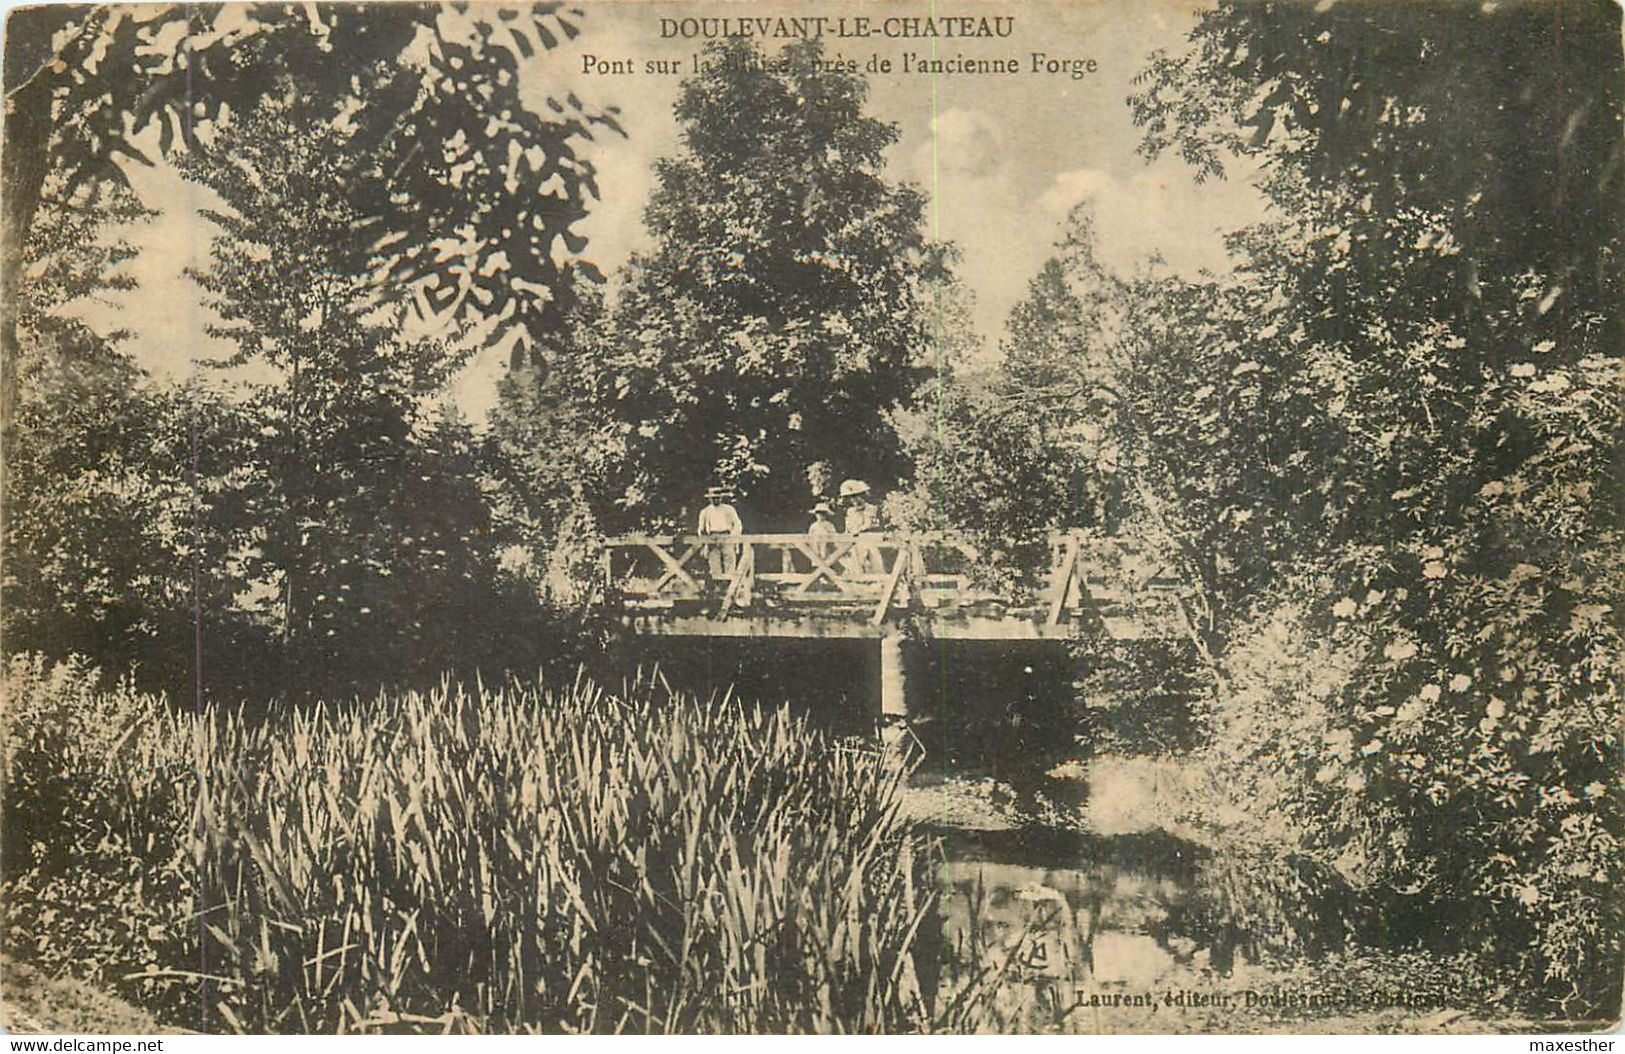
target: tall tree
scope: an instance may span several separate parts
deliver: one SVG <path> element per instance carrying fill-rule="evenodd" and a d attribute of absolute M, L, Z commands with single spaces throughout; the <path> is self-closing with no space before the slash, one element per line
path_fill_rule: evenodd
<path fill-rule="evenodd" d="M 534 585 L 553 600 L 573 605 L 596 567 L 599 520 L 613 470 L 627 454 L 623 435 L 600 400 L 600 371 L 614 344 L 601 291 L 590 288 L 577 297 L 563 332 L 551 348 L 551 369 L 538 369 L 523 363 L 500 381 L 498 402 L 491 412 L 489 441 L 484 450 L 489 471 L 497 483 L 493 504 L 497 529 L 503 539 L 528 555 L 526 570 Z"/>
<path fill-rule="evenodd" d="M 109 239 L 109 231 L 150 216 L 127 189 L 103 184 L 73 203 L 63 195 L 68 173 L 58 168 L 45 181 L 40 208 L 23 255 L 15 308 L 21 349 L 16 440 L 7 444 L 8 490 L 4 540 L 4 642 L 8 650 L 82 655 L 111 669 L 130 670 L 146 685 L 181 691 L 191 682 L 194 603 L 229 613 L 231 597 L 243 584 L 231 560 L 231 541 L 219 532 L 198 529 L 214 519 L 211 503 L 195 501 L 193 474 L 226 473 L 242 429 L 239 414 L 205 390 L 163 390 L 119 351 L 120 334 L 99 335 L 73 316 L 76 305 L 134 285 L 121 266 L 138 252 L 130 243 Z M 228 617 L 210 622 L 210 635 L 227 637 L 245 661 L 253 631 Z"/>
<path fill-rule="evenodd" d="M 211 243 L 211 265 L 195 274 L 223 322 L 210 330 L 239 349 L 229 364 L 253 364 L 272 379 L 249 384 L 248 410 L 257 426 L 238 469 L 221 484 L 237 492 L 253 546 L 247 558 L 261 615 L 275 626 L 294 669 L 331 688 L 340 673 L 361 684 L 455 660 L 460 627 L 471 631 L 493 568 L 489 525 L 467 429 L 438 412 L 435 399 L 468 352 L 453 353 L 443 341 L 402 337 L 406 307 L 390 303 L 366 274 L 355 271 L 352 235 L 363 216 L 350 200 L 357 187 L 340 178 L 340 168 L 367 171 L 366 159 L 337 160 L 350 141 L 341 128 L 312 118 L 293 82 L 283 82 L 257 109 L 187 156 L 182 172 L 213 190 L 227 207 L 206 214 L 221 230 Z"/>
<path fill-rule="evenodd" d="M 1523 322 L 1549 337 L 1597 304 L 1619 299 L 1618 255 L 1607 247 L 1620 233 L 1619 187 L 1624 176 L 1618 6 L 1586 0 L 1439 10 L 1415 5 L 1377 8 L 1364 4 L 1222 3 L 1199 19 L 1188 49 L 1156 58 L 1140 77 L 1141 90 L 1130 99 L 1148 154 L 1173 149 L 1210 176 L 1222 176 L 1233 157 L 1269 160 L 1264 190 L 1290 215 L 1316 201 L 1326 222 L 1316 242 L 1335 243 L 1342 263 L 1326 282 L 1356 315 L 1320 318 L 1319 330 L 1334 336 L 1357 332 L 1370 318 L 1429 319 L 1450 315 L 1470 326 L 1487 320 L 1505 298 L 1531 293 L 1518 279 L 1532 272 L 1544 278 L 1533 299 L 1545 308 Z M 1379 271 L 1402 259 L 1406 271 L 1382 281 Z M 1621 322 L 1615 312 L 1611 340 L 1618 347 Z"/>
<path fill-rule="evenodd" d="M 1097 260 L 1092 203 L 1081 204 L 1072 211 L 1057 249 L 1030 284 L 1028 295 L 1011 310 L 997 388 L 999 398 L 1017 425 L 1030 431 L 1034 441 L 1061 470 L 1043 506 L 1051 528 L 1094 526 L 1116 529 L 1122 503 L 1117 469 L 1121 456 L 1121 430 L 1110 428 L 1112 416 L 1120 411 L 1124 392 L 1135 382 L 1126 372 L 1118 345 L 1124 285 Z"/>
<path fill-rule="evenodd" d="M 903 421 L 922 497 L 946 522 L 979 538 L 1006 563 L 1030 563 L 1029 572 L 1047 571 L 1049 532 L 1086 527 L 1117 528 L 1121 503 L 1116 472 L 1122 433 L 1110 420 L 1122 404 L 1121 393 L 1132 385 L 1117 347 L 1125 286 L 1096 259 L 1092 206 L 1084 203 L 1071 212 L 1066 231 L 1009 315 L 998 365 L 943 375 L 935 387 L 938 396 Z"/>
<path fill-rule="evenodd" d="M 879 486 L 893 485 L 907 470 L 887 413 L 913 396 L 928 361 L 929 334 L 919 275 L 926 259 L 921 194 L 882 177 L 883 153 L 898 137 L 897 129 L 864 114 L 865 79 L 822 65 L 818 42 L 792 44 L 778 57 L 765 57 L 750 40 L 733 40 L 706 50 L 704 71 L 685 81 L 676 105 L 684 149 L 657 165 L 658 185 L 645 216 L 656 247 L 628 264 L 613 315 L 614 343 L 596 376 L 595 395 L 608 410 L 616 439 L 626 452 L 613 474 L 607 510 L 624 520 L 672 515 L 714 478 L 738 487 L 757 519 L 800 524 L 809 495 L 807 468 L 827 461 L 838 475 L 866 477 Z"/>

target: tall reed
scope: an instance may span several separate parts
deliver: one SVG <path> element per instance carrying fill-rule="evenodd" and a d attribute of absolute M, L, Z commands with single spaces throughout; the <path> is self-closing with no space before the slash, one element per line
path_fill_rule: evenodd
<path fill-rule="evenodd" d="M 72 806 L 91 828 L 63 816 L 55 834 L 72 844 L 32 869 L 7 868 L 10 929 L 39 924 L 38 900 L 51 875 L 95 863 L 119 873 L 190 879 L 191 897 L 151 916 L 144 961 L 107 962 L 103 972 L 193 1028 L 254 1031 L 435 1030 L 653 1031 L 914 1031 L 929 1027 L 930 932 L 936 913 L 930 857 L 899 813 L 906 766 L 892 755 L 831 742 L 788 712 L 675 694 L 654 674 L 610 691 L 583 679 L 555 691 L 530 681 L 399 694 L 250 720 L 228 712 L 175 716 L 149 698 L 79 692 L 72 712 L 127 711 L 128 733 L 108 731 L 94 758 L 75 751 Z M 53 821 L 35 813 L 52 750 L 72 749 L 39 728 L 68 719 L 50 700 L 50 675 L 12 664 L 6 736 L 24 755 L 8 774 L 7 818 L 49 837 Z M 124 871 L 97 856 L 119 855 Z"/>

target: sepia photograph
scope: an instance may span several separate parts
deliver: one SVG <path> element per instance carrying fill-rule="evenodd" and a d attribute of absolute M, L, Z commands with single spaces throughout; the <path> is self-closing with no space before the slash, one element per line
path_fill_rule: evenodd
<path fill-rule="evenodd" d="M 31 1035 L 1523 1035 L 1617 1031 L 1625 963 L 1623 727 L 1625 678 L 1625 50 L 1614 0 L 451 0 L 441 1 L 16 4 L 5 10 L 0 183 L 0 1027 Z"/>

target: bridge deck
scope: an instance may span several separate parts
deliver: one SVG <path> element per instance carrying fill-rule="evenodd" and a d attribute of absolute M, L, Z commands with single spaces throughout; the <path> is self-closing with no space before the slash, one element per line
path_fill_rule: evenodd
<path fill-rule="evenodd" d="M 626 627 L 638 634 L 673 636 L 876 638 L 892 635 L 903 618 L 923 635 L 951 639 L 1010 640 L 1069 639 L 1092 625 L 1119 640 L 1182 636 L 1184 628 L 1178 583 L 1161 564 L 1119 540 L 1072 531 L 1051 538 L 1051 566 L 1033 589 L 997 591 L 976 584 L 986 565 L 973 545 L 952 536 L 889 534 L 834 535 L 772 534 L 721 536 L 625 536 L 607 541 L 602 568 L 605 601 Z"/>

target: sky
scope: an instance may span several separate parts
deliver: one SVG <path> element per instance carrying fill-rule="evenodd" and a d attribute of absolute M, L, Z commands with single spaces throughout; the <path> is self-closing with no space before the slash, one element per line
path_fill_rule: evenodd
<path fill-rule="evenodd" d="M 648 61 L 666 59 L 684 67 L 705 40 L 664 34 L 694 18 L 868 17 L 875 34 L 866 39 L 825 37 L 826 55 L 892 61 L 892 73 L 868 73 L 870 114 L 897 125 L 901 137 L 887 154 L 887 176 L 917 184 L 928 195 L 930 236 L 956 243 L 964 255 L 958 273 L 976 298 L 975 322 L 990 354 L 995 354 L 1006 316 L 1061 235 L 1069 210 L 1084 201 L 1093 204 L 1101 260 L 1124 273 L 1154 253 L 1180 274 L 1226 268 L 1222 234 L 1262 215 L 1262 200 L 1247 177 L 1197 185 L 1193 171 L 1173 156 L 1149 164 L 1137 151 L 1139 137 L 1125 100 L 1154 49 L 1177 49 L 1195 18 L 1189 0 L 982 3 L 682 2 L 600 0 L 586 4 L 581 36 L 529 62 L 521 81 L 527 98 L 542 106 L 547 96 L 573 90 L 588 106 L 618 106 L 626 138 L 600 132 L 589 153 L 598 170 L 602 199 L 577 229 L 590 240 L 584 255 L 609 273 L 647 243 L 642 210 L 654 186 L 654 162 L 680 149 L 673 107 L 682 75 L 648 72 Z M 163 167 L 130 171 L 135 187 L 161 217 L 127 236 L 144 250 L 131 267 L 141 289 L 83 312 L 95 326 L 135 330 L 127 349 L 158 376 L 178 379 L 226 349 L 200 332 L 209 315 L 184 268 L 206 265 L 209 228 L 196 209 L 213 204 L 207 194 Z M 473 421 L 484 418 L 507 358 L 500 347 L 476 356 L 454 383 L 450 398 Z M 1008 36 L 988 38 L 903 38 L 884 35 L 933 14 L 938 18 L 1010 18 Z M 1021 72 L 1001 75 L 901 72 L 906 54 L 929 59 L 1015 59 Z M 1095 70 L 1073 78 L 1068 68 L 1093 60 Z M 1033 72 L 1034 52 L 1045 56 Z"/>

